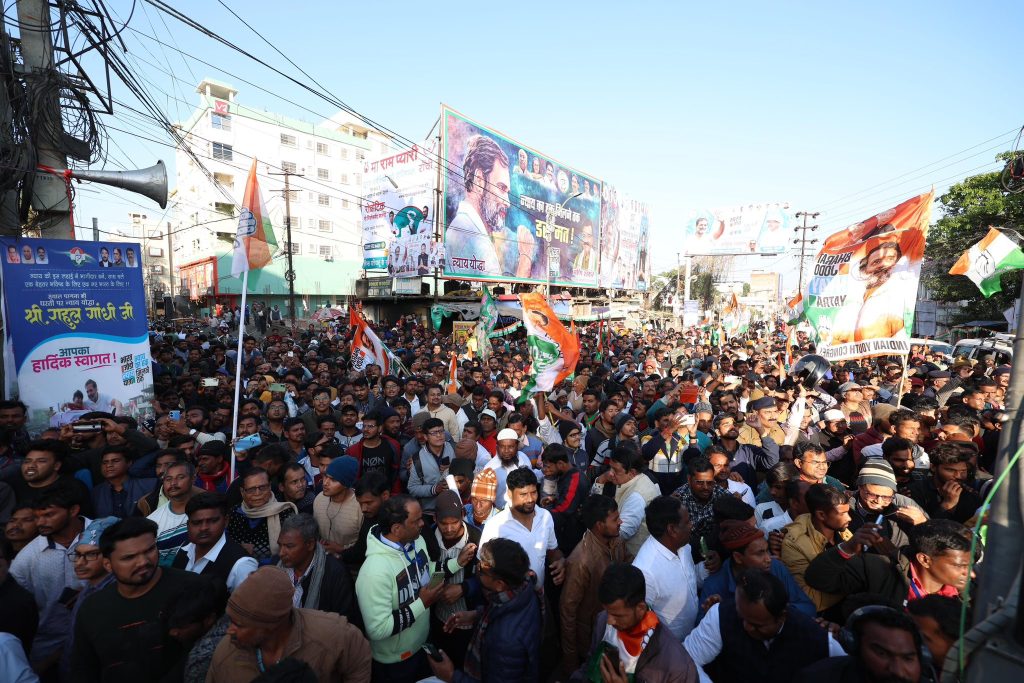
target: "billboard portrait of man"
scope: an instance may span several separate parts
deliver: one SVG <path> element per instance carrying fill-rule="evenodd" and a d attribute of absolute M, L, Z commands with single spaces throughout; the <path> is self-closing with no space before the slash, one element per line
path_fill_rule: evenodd
<path fill-rule="evenodd" d="M 469 270 L 482 275 L 529 277 L 537 240 L 529 229 L 521 226 L 514 232 L 507 228 L 506 219 L 509 207 L 510 173 L 510 159 L 494 140 L 484 135 L 473 135 L 467 140 L 463 168 L 465 194 L 448 229 L 454 233 L 447 241 L 448 259 L 457 264 L 456 259 L 473 263 Z"/>

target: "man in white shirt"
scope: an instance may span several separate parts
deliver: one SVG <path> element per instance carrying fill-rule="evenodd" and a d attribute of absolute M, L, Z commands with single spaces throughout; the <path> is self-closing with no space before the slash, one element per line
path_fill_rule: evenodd
<path fill-rule="evenodd" d="M 431 418 L 436 418 L 441 420 L 444 424 L 445 430 L 452 439 L 456 439 L 460 438 L 461 433 L 456 416 L 454 411 L 442 402 L 443 393 L 440 385 L 434 384 L 428 387 L 426 397 L 427 403 L 423 410 L 427 412 Z"/>
<path fill-rule="evenodd" d="M 694 565 L 689 544 L 690 534 L 689 515 L 685 506 L 679 499 L 668 496 L 658 496 L 649 503 L 646 512 L 646 522 L 650 536 L 640 548 L 632 564 L 642 570 L 646 580 L 647 603 L 666 627 L 680 640 L 686 637 L 695 626 L 699 610 L 698 591 L 704 578 Z"/>
<path fill-rule="evenodd" d="M 530 468 L 519 468 L 508 475 L 508 506 L 485 522 L 479 543 L 481 548 L 492 538 L 500 537 L 515 541 L 523 547 L 530 559 L 530 566 L 538 578 L 538 585 L 543 585 L 546 569 L 550 569 L 554 585 L 561 585 L 564 578 L 564 557 L 559 549 L 552 516 L 548 511 L 537 506 L 539 488 L 535 473 Z"/>
<path fill-rule="evenodd" d="M 238 544 L 227 539 L 226 532 L 228 508 L 225 497 L 217 493 L 204 492 L 191 498 L 186 505 L 187 525 L 189 542 L 178 550 L 171 566 L 205 576 L 216 582 L 225 582 L 228 592 L 232 592 L 240 583 L 258 568 L 258 563 Z"/>
<path fill-rule="evenodd" d="M 496 504 L 500 507 L 506 506 L 506 479 L 510 473 L 519 468 L 530 468 L 531 464 L 529 458 L 519 450 L 519 436 L 514 430 L 506 428 L 500 431 L 497 436 L 497 443 L 496 454 L 483 468 L 494 470 L 497 476 Z"/>

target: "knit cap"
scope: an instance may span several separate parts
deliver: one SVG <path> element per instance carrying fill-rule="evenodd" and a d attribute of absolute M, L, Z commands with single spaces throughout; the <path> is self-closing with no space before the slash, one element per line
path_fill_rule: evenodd
<path fill-rule="evenodd" d="M 294 588 L 285 571 L 275 566 L 264 566 L 248 576 L 233 592 L 229 598 L 226 611 L 232 622 L 244 627 L 267 628 L 276 626 L 290 614 L 293 606 Z"/>
<path fill-rule="evenodd" d="M 745 547 L 755 540 L 764 538 L 764 533 L 747 522 L 727 519 L 719 523 L 719 539 L 724 548 L 728 550 L 737 550 Z"/>
<path fill-rule="evenodd" d="M 456 459 L 466 459 L 474 462 L 477 456 L 478 450 L 477 442 L 472 439 L 464 438 L 457 443 L 454 448 L 454 451 Z"/>
<path fill-rule="evenodd" d="M 471 489 L 471 497 L 496 502 L 497 482 L 497 474 L 493 469 L 487 468 L 483 468 L 474 478 Z"/>
<path fill-rule="evenodd" d="M 565 441 L 571 431 L 576 430 L 582 430 L 578 423 L 568 420 L 561 420 L 558 424 L 557 428 L 563 442 Z"/>
<path fill-rule="evenodd" d="M 856 482 L 857 486 L 866 485 L 875 485 L 885 487 L 896 492 L 897 484 L 893 470 L 890 464 L 882 458 L 870 458 L 865 461 L 858 475 Z"/>
<path fill-rule="evenodd" d="M 455 517 L 461 519 L 464 512 L 460 498 L 456 491 L 446 490 L 438 494 L 435 499 L 435 516 L 437 520 Z"/>
<path fill-rule="evenodd" d="M 358 475 L 359 463 L 353 456 L 344 456 L 339 458 L 334 458 L 326 468 L 326 474 L 339 483 L 349 488 L 355 484 Z"/>

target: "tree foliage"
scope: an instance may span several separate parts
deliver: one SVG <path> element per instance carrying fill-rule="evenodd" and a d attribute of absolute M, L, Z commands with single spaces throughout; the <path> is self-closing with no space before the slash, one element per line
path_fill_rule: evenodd
<path fill-rule="evenodd" d="M 987 299 L 983 297 L 974 283 L 966 277 L 948 275 L 949 269 L 965 251 L 982 239 L 990 227 L 1024 231 L 1024 194 L 1008 194 L 1001 188 L 999 171 L 970 177 L 950 187 L 939 199 L 944 214 L 931 228 L 926 249 L 922 278 L 936 299 L 949 302 L 964 301 L 958 322 L 974 319 L 1002 319 L 1001 312 L 1010 306 L 1019 293 L 1022 275 L 1020 271 L 1002 275 L 1002 291 Z M 1024 243 L 1023 239 L 1008 231 L 1008 237 L 1019 243 Z M 1002 154 L 999 158 L 1007 158 L 1010 154 Z"/>

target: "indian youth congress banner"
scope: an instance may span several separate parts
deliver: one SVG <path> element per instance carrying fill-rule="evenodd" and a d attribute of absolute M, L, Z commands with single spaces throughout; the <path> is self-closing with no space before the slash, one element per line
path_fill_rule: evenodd
<path fill-rule="evenodd" d="M 647 205 L 624 194 L 606 183 L 602 188 L 600 271 L 600 287 L 607 288 L 646 291 L 650 280 L 649 247 L 649 221 Z"/>
<path fill-rule="evenodd" d="M 880 355 L 903 355 L 909 352 L 909 337 L 913 324 L 921 266 L 931 214 L 933 192 L 908 200 L 897 206 L 838 232 L 827 238 L 817 257 L 805 304 L 805 313 L 816 334 L 818 353 L 832 361 Z"/>
<path fill-rule="evenodd" d="M 29 406 L 29 430 L 35 432 L 70 421 L 86 411 L 100 410 L 143 419 L 152 416 L 151 402 L 153 391 L 143 279 L 139 244 L 11 238 L 2 238 L 3 312 L 6 332 L 5 365 L 8 396 L 17 397 Z"/>
<path fill-rule="evenodd" d="M 564 166 L 447 108 L 442 109 L 442 146 L 447 162 L 443 185 L 446 265 L 444 276 L 462 279 L 544 283 L 551 263 L 551 284 L 570 286 L 597 286 L 602 190 L 600 181 Z"/>
<path fill-rule="evenodd" d="M 389 150 L 376 159 L 364 162 L 364 201 L 362 209 L 363 247 L 363 268 L 367 270 L 387 270 L 390 275 L 401 278 L 426 275 L 434 272 L 434 267 L 443 267 L 443 247 L 434 240 L 435 226 L 434 217 L 430 216 L 436 177 L 436 166 L 431 160 L 437 151 L 424 149 L 414 145 L 411 149 Z"/>
<path fill-rule="evenodd" d="M 701 209 L 690 215 L 684 228 L 684 247 L 688 255 L 708 255 L 777 254 L 785 252 L 793 231 L 793 217 L 788 203 L 764 203 L 714 209 Z"/>

